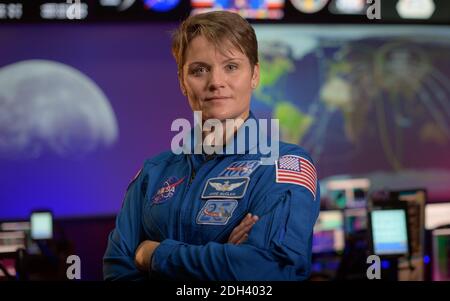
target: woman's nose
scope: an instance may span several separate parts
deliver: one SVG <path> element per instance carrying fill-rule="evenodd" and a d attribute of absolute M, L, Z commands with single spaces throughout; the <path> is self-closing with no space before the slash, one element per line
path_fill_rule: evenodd
<path fill-rule="evenodd" d="M 225 85 L 225 77 L 224 73 L 219 70 L 215 69 L 210 72 L 209 89 L 211 91 L 213 91 L 224 87 Z"/>

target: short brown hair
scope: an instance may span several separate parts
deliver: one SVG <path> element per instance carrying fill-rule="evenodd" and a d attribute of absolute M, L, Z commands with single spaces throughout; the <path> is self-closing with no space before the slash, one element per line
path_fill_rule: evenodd
<path fill-rule="evenodd" d="M 239 14 L 225 11 L 213 11 L 192 16 L 186 19 L 174 33 L 172 43 L 172 53 L 177 63 L 179 76 L 182 76 L 182 71 L 185 61 L 185 52 L 190 42 L 196 37 L 201 35 L 218 46 L 225 40 L 231 41 L 232 45 L 241 50 L 248 58 L 253 68 L 258 62 L 258 46 L 255 32 L 251 25 L 243 18 Z"/>

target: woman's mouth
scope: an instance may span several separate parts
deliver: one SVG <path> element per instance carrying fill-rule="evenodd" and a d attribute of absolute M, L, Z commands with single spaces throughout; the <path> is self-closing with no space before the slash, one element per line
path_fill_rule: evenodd
<path fill-rule="evenodd" d="M 232 97 L 224 96 L 211 96 L 213 97 L 209 97 L 205 98 L 205 101 L 222 100 L 230 99 Z"/>

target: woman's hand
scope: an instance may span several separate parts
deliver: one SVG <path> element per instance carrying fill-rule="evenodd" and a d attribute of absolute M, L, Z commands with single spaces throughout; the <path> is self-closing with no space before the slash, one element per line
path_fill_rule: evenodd
<path fill-rule="evenodd" d="M 139 270 L 148 272 L 150 267 L 150 261 L 154 251 L 158 247 L 160 243 L 156 241 L 146 240 L 140 244 L 136 250 L 135 255 L 135 264 L 136 266 Z"/>
<path fill-rule="evenodd" d="M 140 244 L 136 250 L 135 255 L 135 264 L 138 269 L 142 271 L 148 271 L 150 267 L 150 261 L 154 251 L 158 247 L 160 243 L 156 241 L 146 240 Z M 253 226 L 258 220 L 258 216 L 248 213 L 238 226 L 234 228 L 228 239 L 228 243 L 236 244 L 237 245 L 247 240 L 248 234 Z"/>
<path fill-rule="evenodd" d="M 248 213 L 238 226 L 234 228 L 228 239 L 228 243 L 236 244 L 237 245 L 246 241 L 248 237 L 248 234 L 253 226 L 258 220 L 258 216 Z"/>

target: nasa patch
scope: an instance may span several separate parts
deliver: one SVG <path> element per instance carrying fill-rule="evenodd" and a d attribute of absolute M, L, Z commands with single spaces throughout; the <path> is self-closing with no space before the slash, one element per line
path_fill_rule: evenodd
<path fill-rule="evenodd" d="M 217 177 L 208 179 L 206 183 L 201 197 L 206 199 L 211 198 L 230 198 L 237 199 L 242 198 L 245 194 L 249 183 L 250 177 Z"/>
<path fill-rule="evenodd" d="M 175 177 L 171 177 L 164 181 L 163 185 L 156 193 L 151 200 L 153 205 L 154 204 L 161 204 L 165 202 L 171 198 L 175 193 L 176 191 L 176 187 L 182 183 L 184 181 L 185 177 L 178 179 Z"/>
<path fill-rule="evenodd" d="M 250 176 L 250 175 L 261 163 L 261 161 L 257 160 L 249 160 L 245 161 L 238 161 L 234 162 L 228 166 L 225 170 L 220 173 L 219 176 L 230 177 L 245 177 Z"/>
<path fill-rule="evenodd" d="M 196 220 L 197 224 L 218 225 L 223 225 L 227 224 L 238 204 L 238 200 L 208 200 L 202 208 L 197 216 Z"/>

